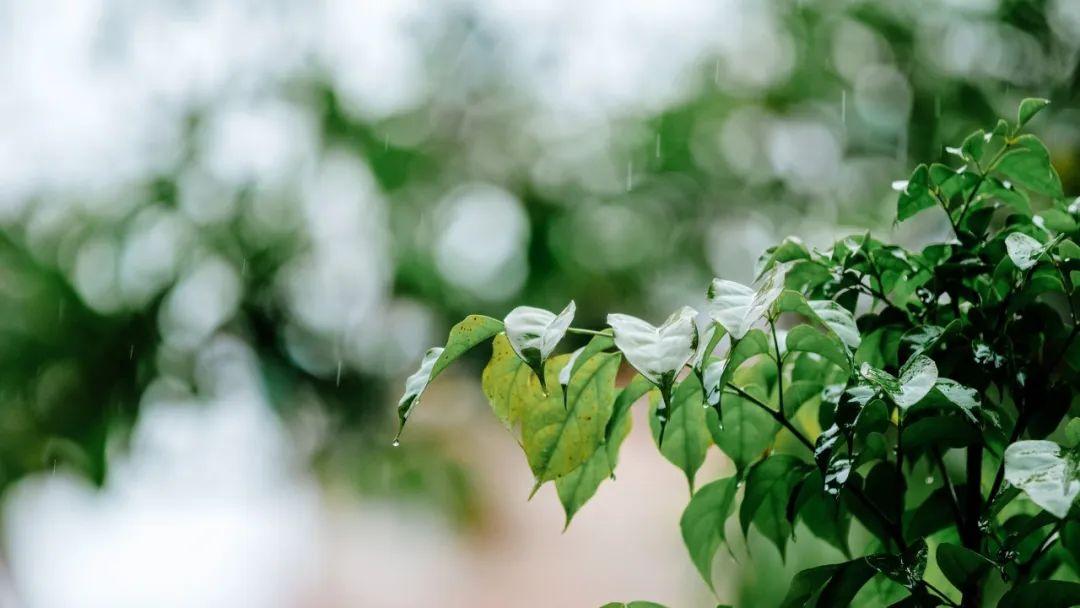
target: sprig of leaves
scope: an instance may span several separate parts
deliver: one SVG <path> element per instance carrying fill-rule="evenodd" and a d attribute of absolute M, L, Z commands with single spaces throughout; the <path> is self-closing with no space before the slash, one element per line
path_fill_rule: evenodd
<path fill-rule="evenodd" d="M 403 425 L 430 381 L 462 352 L 493 336 L 493 356 L 483 374 L 483 387 L 498 418 L 517 435 L 538 485 L 554 480 L 568 521 L 614 472 L 621 443 L 630 431 L 630 406 L 651 394 L 650 423 L 661 454 L 685 473 L 693 494 L 679 524 L 693 563 L 711 588 L 713 558 L 726 539 L 725 522 L 736 513 L 743 535 L 755 528 L 783 554 L 799 523 L 849 556 L 847 562 L 817 566 L 798 573 L 782 606 L 845 606 L 875 578 L 907 598 L 893 606 L 983 606 L 991 575 L 1004 580 L 1001 605 L 1073 606 L 1080 596 L 1080 585 L 1061 578 L 1080 576 L 1080 398 L 1080 291 L 1079 204 L 1067 202 L 1044 144 L 1023 129 L 1048 102 L 1031 98 L 1021 104 L 1016 122 L 974 132 L 949 151 L 953 161 L 918 165 L 907 180 L 896 184 L 898 222 L 935 207 L 944 213 L 958 238 L 912 251 L 876 240 L 869 234 L 849 236 L 820 251 L 792 237 L 762 254 L 754 286 L 716 278 L 707 289 L 707 316 L 685 307 L 659 325 L 622 314 L 610 314 L 606 330 L 572 329 L 573 305 L 559 314 L 532 308 L 517 308 L 503 322 L 472 316 L 454 328 L 444 349 L 429 351 L 419 371 L 408 379 L 399 410 Z M 734 461 L 736 474 L 694 488 L 698 470 L 713 444 Z M 553 355 L 567 333 L 593 336 L 570 355 Z M 849 530 L 855 521 L 870 534 L 870 544 L 854 548 Z M 614 384 L 623 357 L 635 373 L 624 389 Z"/>

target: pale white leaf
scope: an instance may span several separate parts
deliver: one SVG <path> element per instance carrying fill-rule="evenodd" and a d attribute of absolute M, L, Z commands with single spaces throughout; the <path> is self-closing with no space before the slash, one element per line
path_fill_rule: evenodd
<path fill-rule="evenodd" d="M 849 348 L 857 349 L 861 341 L 861 337 L 852 313 L 838 303 L 832 300 L 810 300 L 808 304 L 820 321 L 843 341 Z"/>
<path fill-rule="evenodd" d="M 939 378 L 934 387 L 949 401 L 958 406 L 973 423 L 977 423 L 978 421 L 974 412 L 981 404 L 979 396 L 975 389 L 968 387 L 948 378 Z"/>
<path fill-rule="evenodd" d="M 573 319 L 576 309 L 575 304 L 572 300 L 563 311 L 557 315 L 544 309 L 525 306 L 515 308 L 507 315 L 504 321 L 506 334 L 511 346 L 519 357 L 535 369 L 540 369 L 566 333 Z"/>
<path fill-rule="evenodd" d="M 576 361 L 584 351 L 586 347 L 580 347 L 571 354 L 564 365 L 559 372 L 558 381 L 564 388 L 568 386 L 570 381 L 572 369 Z"/>
<path fill-rule="evenodd" d="M 1035 239 L 1025 234 L 1017 232 L 1013 232 L 1006 237 L 1005 242 L 1007 253 L 1010 258 L 1017 267 L 1022 270 L 1026 270 L 1032 267 L 1037 263 L 1038 259 L 1045 251 L 1045 246 Z"/>
<path fill-rule="evenodd" d="M 607 321 L 614 331 L 614 342 L 630 364 L 649 381 L 658 386 L 673 381 L 675 375 L 694 357 L 697 344 L 697 332 L 695 323 L 696 311 L 688 306 L 672 314 L 659 328 L 633 316 L 621 314 L 608 314 Z"/>
<path fill-rule="evenodd" d="M 894 400 L 902 409 L 906 409 L 924 398 L 935 385 L 938 379 L 938 368 L 933 360 L 925 356 L 918 356 L 909 361 L 903 368 L 899 381 L 899 391 L 892 396 Z"/>
<path fill-rule="evenodd" d="M 415 407 L 430 381 L 433 368 L 443 351 L 444 347 L 436 347 L 428 350 L 425 354 L 418 370 L 407 378 L 405 384 L 405 391 L 398 404 L 399 422 L 403 425 Z"/>
<path fill-rule="evenodd" d="M 1040 440 L 1027 440 L 1014 443 L 1006 449 L 1004 455 L 1006 480 L 1026 493 L 1033 502 L 1047 511 L 1060 518 L 1066 517 L 1072 504 L 1080 492 L 1080 475 L 1075 455 L 1068 454 L 1055 442 Z"/>
<path fill-rule="evenodd" d="M 710 316 L 726 330 L 736 340 L 742 338 L 754 324 L 763 318 L 783 291 L 787 264 L 777 264 L 762 277 L 757 290 L 736 282 L 717 278 L 713 280 L 707 294 Z"/>

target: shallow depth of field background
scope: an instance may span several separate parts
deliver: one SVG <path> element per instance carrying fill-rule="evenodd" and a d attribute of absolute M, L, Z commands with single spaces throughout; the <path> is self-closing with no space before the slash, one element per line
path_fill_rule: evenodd
<path fill-rule="evenodd" d="M 517 447 L 487 409 L 477 381 L 487 347 L 453 367 L 429 389 L 399 448 L 391 448 L 397 392 L 428 346 L 443 342 L 447 328 L 470 311 L 501 317 L 518 303 L 557 309 L 576 299 L 579 326 L 596 327 L 610 310 L 659 321 L 680 304 L 699 305 L 711 276 L 747 281 L 759 251 L 790 233 L 822 247 L 838 235 L 863 231 L 910 244 L 947 236 L 947 223 L 931 213 L 894 228 L 892 180 L 903 179 L 917 161 L 938 159 L 963 133 L 1012 113 L 1022 96 L 1044 96 L 1054 103 L 1032 126 L 1047 143 L 1069 193 L 1080 182 L 1080 3 L 1069 0 L 826 1 L 684 0 L 449 0 L 0 0 L 0 606 L 22 608 L 229 608 L 592 606 L 644 598 L 679 608 L 714 604 L 681 545 L 677 520 L 689 496 L 682 473 L 658 455 L 639 415 L 617 472 L 567 530 L 551 485 L 527 502 L 532 477 Z M 803 532 L 786 559 L 752 533 L 718 561 L 719 599 L 741 606 L 775 606 L 791 574 L 830 551 Z M 715 449 L 700 479 L 725 471 L 729 465 Z"/>

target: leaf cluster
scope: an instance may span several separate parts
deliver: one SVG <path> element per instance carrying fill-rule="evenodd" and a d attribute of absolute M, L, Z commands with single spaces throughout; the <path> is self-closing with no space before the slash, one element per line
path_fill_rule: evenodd
<path fill-rule="evenodd" d="M 497 417 L 517 436 L 538 484 L 554 481 L 568 521 L 615 471 L 620 445 L 631 429 L 630 407 L 647 401 L 651 430 L 662 455 L 684 472 L 693 493 L 679 524 L 692 561 L 711 587 L 714 556 L 726 539 L 726 520 L 736 517 L 743 536 L 754 528 L 784 554 L 799 525 L 850 558 L 799 572 L 782 606 L 844 606 L 884 588 L 893 600 L 866 598 L 871 604 L 903 606 L 978 606 L 1000 597 L 1000 605 L 1080 605 L 1080 428 L 1079 373 L 1080 203 L 1067 201 L 1045 145 L 1022 129 L 1047 103 L 1030 98 L 1021 104 L 1017 119 L 969 134 L 946 162 L 917 166 L 908 180 L 898 183 L 897 221 L 933 210 L 946 216 L 955 238 L 911 251 L 864 234 L 842 238 L 823 251 L 790 237 L 761 255 L 753 286 L 716 278 L 709 287 L 704 314 L 684 307 L 659 325 L 613 313 L 602 331 L 572 328 L 573 302 L 561 313 L 518 308 L 503 321 L 474 315 L 454 328 L 445 349 L 433 349 L 409 383 L 398 410 L 403 425 L 431 379 L 463 351 L 493 337 L 493 355 L 483 374 L 483 388 Z M 732 460 L 735 474 L 695 487 L 697 472 L 714 445 Z M 568 333 L 590 338 L 572 354 L 553 354 Z M 623 359 L 635 373 L 622 387 L 615 384 Z"/>

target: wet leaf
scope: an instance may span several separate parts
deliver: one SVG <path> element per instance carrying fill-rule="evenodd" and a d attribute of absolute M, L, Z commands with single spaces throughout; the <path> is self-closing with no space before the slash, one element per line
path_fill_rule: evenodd
<path fill-rule="evenodd" d="M 514 309 L 507 315 L 504 321 L 506 334 L 512 347 L 517 355 L 528 364 L 540 381 L 541 388 L 546 391 L 546 375 L 544 371 L 544 364 L 566 333 L 573 320 L 576 309 L 575 303 L 571 301 L 564 310 L 557 315 L 549 311 L 535 307 L 521 306 Z"/>
<path fill-rule="evenodd" d="M 428 384 L 453 362 L 468 350 L 498 334 L 503 328 L 502 321 L 481 315 L 469 315 L 451 329 L 446 345 L 442 348 L 435 348 L 428 350 L 418 370 L 406 380 L 405 392 L 398 403 L 399 425 L 399 438 L 407 420 L 415 408 Z"/>
<path fill-rule="evenodd" d="M 695 355 L 697 344 L 697 331 L 694 322 L 697 313 L 691 307 L 684 307 L 672 315 L 658 328 L 638 318 L 622 314 L 610 314 L 606 321 L 614 329 L 614 343 L 626 357 L 628 363 L 636 369 L 640 374 L 663 390 L 673 384 L 675 376 Z"/>
<path fill-rule="evenodd" d="M 756 323 L 765 317 L 784 289 L 784 280 L 787 268 L 787 264 L 778 264 L 765 273 L 756 289 L 729 280 L 713 279 L 707 294 L 709 304 L 708 313 L 720 325 L 736 340 L 743 338 Z"/>
<path fill-rule="evenodd" d="M 1059 518 L 1065 518 L 1076 497 L 1080 492 L 1080 468 L 1075 454 L 1070 454 L 1054 442 L 1041 440 L 1027 440 L 1011 444 L 1004 452 L 1005 478 L 1008 482 L 1024 491 L 1033 502 Z"/>
<path fill-rule="evenodd" d="M 444 349 L 440 347 L 428 349 L 418 370 L 408 377 L 405 384 L 405 391 L 398 404 L 399 427 L 398 436 L 400 437 L 406 423 L 413 410 L 418 403 L 424 391 L 432 378 L 432 372 Z M 395 443 L 399 440 L 395 438 Z"/>
<path fill-rule="evenodd" d="M 611 415 L 615 396 L 614 381 L 621 359 L 618 354 L 601 353 L 590 358 L 571 379 L 564 402 L 564 396 L 554 393 L 545 396 L 534 375 L 527 376 L 525 384 L 513 393 L 523 401 L 520 407 L 522 445 L 533 473 L 539 483 L 555 479 L 569 473 L 588 460 L 604 441 L 607 423 Z M 558 368 L 567 363 L 568 355 L 554 358 L 547 372 L 553 384 L 557 382 Z"/>
<path fill-rule="evenodd" d="M 1034 266 L 1045 251 L 1045 246 L 1041 243 L 1028 235 L 1018 232 L 1013 232 L 1008 235 L 1005 240 L 1006 249 L 1009 257 L 1020 270 L 1026 270 Z"/>

